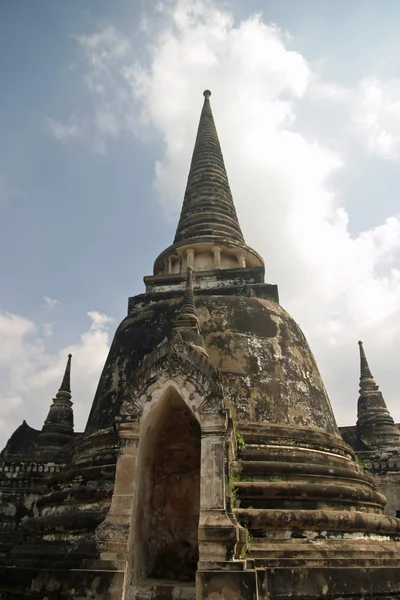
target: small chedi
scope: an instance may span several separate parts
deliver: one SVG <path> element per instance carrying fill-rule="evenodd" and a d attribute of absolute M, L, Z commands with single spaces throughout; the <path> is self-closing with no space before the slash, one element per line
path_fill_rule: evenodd
<path fill-rule="evenodd" d="M 400 511 L 400 432 L 389 412 L 384 399 L 373 377 L 367 361 L 363 343 L 359 340 L 360 360 L 360 394 L 358 402 L 358 419 L 355 427 L 341 427 L 340 431 L 344 440 L 353 448 L 356 454 L 356 459 L 363 468 L 373 475 L 375 484 L 378 490 L 386 496 L 385 514 L 396 516 Z"/>
<path fill-rule="evenodd" d="M 339 431 L 318 368 L 301 329 L 279 304 L 277 286 L 264 283 L 264 262 L 257 252 L 246 245 L 237 217 L 210 104 L 210 92 L 206 90 L 181 214 L 173 244 L 155 259 L 153 275 L 144 278 L 145 293 L 129 299 L 127 315 L 116 331 L 95 395 L 84 433 L 74 433 L 71 397 L 71 356 L 41 432 L 24 423 L 13 433 L 0 456 L 0 600 L 44 599 L 161 600 L 400 599 L 400 520 L 395 517 L 398 508 L 396 470 L 400 436 L 369 369 L 362 346 L 360 394 L 357 425 Z M 385 492 L 391 499 L 386 513 Z"/>

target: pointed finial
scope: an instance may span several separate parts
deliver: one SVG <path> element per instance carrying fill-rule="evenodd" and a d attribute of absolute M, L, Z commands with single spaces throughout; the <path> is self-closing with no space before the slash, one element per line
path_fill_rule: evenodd
<path fill-rule="evenodd" d="M 65 392 L 70 393 L 71 391 L 70 382 L 71 366 L 71 362 L 72 354 L 69 354 L 68 357 L 67 364 L 65 370 L 64 376 L 60 387 L 58 392 Z"/>
<path fill-rule="evenodd" d="M 205 99 L 209 99 L 211 95 L 211 91 L 207 89 L 203 92 L 203 97 L 204 95 Z"/>
<path fill-rule="evenodd" d="M 367 378 L 369 379 L 373 379 L 373 377 L 368 364 L 362 341 L 358 342 L 360 354 L 360 380 Z"/>

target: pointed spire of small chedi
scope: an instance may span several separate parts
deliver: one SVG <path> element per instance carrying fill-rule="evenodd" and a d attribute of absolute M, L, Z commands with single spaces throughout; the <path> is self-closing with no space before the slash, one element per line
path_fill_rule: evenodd
<path fill-rule="evenodd" d="M 263 279 L 264 265 L 262 258 L 246 244 L 239 224 L 210 103 L 211 91 L 204 90 L 204 99 L 181 212 L 173 245 L 161 253 L 155 262 L 154 275 L 179 273 L 191 265 L 195 271 L 203 271 L 252 267 L 259 268 Z"/>
<path fill-rule="evenodd" d="M 205 352 L 204 343 L 195 306 L 193 286 L 193 267 L 187 267 L 187 276 L 184 295 L 183 302 L 179 310 L 177 318 L 173 322 L 173 331 L 178 332 L 184 341 L 195 347 L 204 353 Z"/>
<path fill-rule="evenodd" d="M 187 276 L 184 297 L 183 303 L 179 311 L 178 318 L 174 322 L 174 329 L 188 329 L 186 328 L 195 329 L 200 334 L 199 324 L 194 301 L 193 280 L 193 268 L 189 266 L 187 269 Z"/>
<path fill-rule="evenodd" d="M 395 425 L 387 407 L 381 392 L 373 377 L 370 369 L 367 360 L 362 342 L 359 340 L 360 360 L 360 385 L 358 405 L 357 434 L 358 438 L 367 449 L 387 449 L 400 447 L 400 432 Z"/>
<path fill-rule="evenodd" d="M 39 437 L 38 442 L 40 445 L 60 447 L 68 443 L 73 435 L 74 431 L 73 414 L 71 398 L 71 387 L 70 383 L 71 371 L 71 361 L 72 355 L 69 354 L 64 374 L 61 385 L 53 401 Z"/>

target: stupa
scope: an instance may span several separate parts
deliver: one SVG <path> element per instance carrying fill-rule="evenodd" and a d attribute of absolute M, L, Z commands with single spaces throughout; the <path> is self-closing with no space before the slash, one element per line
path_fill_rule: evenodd
<path fill-rule="evenodd" d="M 246 245 L 237 216 L 210 104 L 210 92 L 206 90 L 183 205 L 174 242 L 155 259 L 153 274 L 144 278 L 146 292 L 129 299 L 127 316 L 117 329 L 98 386 L 84 433 L 74 433 L 69 382 L 70 367 L 41 432 L 24 424 L 14 433 L 1 455 L 2 519 L 0 589 L 5 599 L 56 599 L 164 600 L 393 599 L 400 598 L 400 520 L 384 514 L 385 499 L 357 461 L 352 448 L 342 439 L 312 352 L 299 326 L 279 304 L 277 285 L 264 283 L 264 262 L 257 252 Z M 383 418 L 382 429 L 392 426 Z"/>

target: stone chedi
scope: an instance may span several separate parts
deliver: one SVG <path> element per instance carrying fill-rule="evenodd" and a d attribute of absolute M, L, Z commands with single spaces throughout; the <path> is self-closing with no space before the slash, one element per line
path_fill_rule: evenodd
<path fill-rule="evenodd" d="M 358 417 L 356 426 L 357 430 L 357 450 L 371 450 L 396 449 L 400 446 L 400 432 L 395 425 L 393 419 L 388 410 L 384 399 L 373 377 L 368 364 L 362 342 L 359 340 L 360 356 L 360 396 L 358 402 Z"/>
<path fill-rule="evenodd" d="M 341 427 L 340 431 L 343 438 L 355 450 L 357 459 L 362 466 L 372 475 L 377 489 L 385 495 L 387 500 L 384 513 L 394 516 L 400 511 L 400 430 L 395 424 L 380 390 L 374 379 L 370 369 L 362 342 L 360 340 L 359 344 L 360 360 L 360 385 L 357 411 L 358 419 L 355 427 Z"/>
<path fill-rule="evenodd" d="M 264 263 L 260 256 L 245 244 L 237 217 L 211 109 L 210 92 L 206 91 L 183 205 L 174 243 L 155 260 L 153 276 L 145 277 L 146 293 L 129 299 L 128 314 L 118 328 L 106 360 L 84 434 L 73 433 L 69 385 L 55 401 L 41 433 L 24 424 L 13 435 L 2 454 L 3 526 L 0 589 L 6 598 L 91 598 L 119 600 L 181 599 L 238 600 L 400 598 L 400 520 L 384 514 L 385 499 L 354 458 L 354 451 L 340 436 L 328 397 L 312 354 L 300 328 L 279 304 L 277 286 L 264 283 Z M 39 487 L 26 473 L 39 463 L 44 466 Z M 382 416 L 379 432 L 391 426 Z M 376 408 L 383 406 L 374 389 Z"/>

